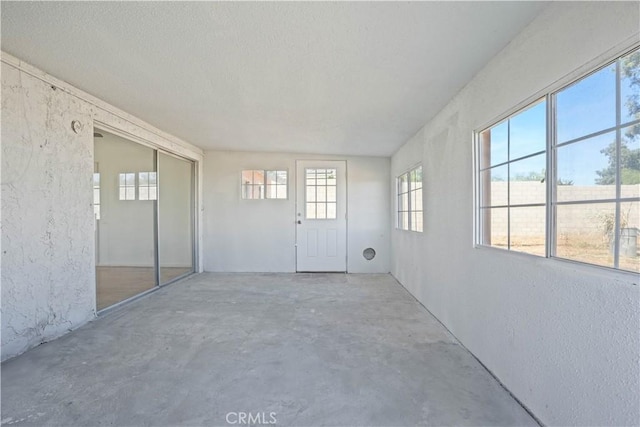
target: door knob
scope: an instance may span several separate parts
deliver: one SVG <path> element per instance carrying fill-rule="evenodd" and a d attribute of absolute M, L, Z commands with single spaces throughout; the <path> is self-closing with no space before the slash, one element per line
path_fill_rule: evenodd
<path fill-rule="evenodd" d="M 301 224 L 301 220 L 299 220 L 298 219 L 297 224 Z"/>

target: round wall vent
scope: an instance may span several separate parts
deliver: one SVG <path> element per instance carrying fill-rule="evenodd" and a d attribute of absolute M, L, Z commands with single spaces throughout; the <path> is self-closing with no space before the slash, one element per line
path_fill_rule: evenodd
<path fill-rule="evenodd" d="M 367 260 L 371 260 L 375 257 L 376 253 L 374 249 L 372 248 L 368 248 L 363 251 L 363 257 Z"/>

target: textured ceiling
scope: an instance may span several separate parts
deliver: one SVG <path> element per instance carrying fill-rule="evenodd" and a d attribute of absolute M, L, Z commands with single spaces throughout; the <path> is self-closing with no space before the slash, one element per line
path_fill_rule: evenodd
<path fill-rule="evenodd" d="M 112 104 L 204 149 L 248 150 L 389 156 L 445 105 L 498 51 L 539 13 L 544 4 L 539 2 L 352 2 L 346 3 L 208 2 L 1 2 L 1 45 L 5 51 Z"/>

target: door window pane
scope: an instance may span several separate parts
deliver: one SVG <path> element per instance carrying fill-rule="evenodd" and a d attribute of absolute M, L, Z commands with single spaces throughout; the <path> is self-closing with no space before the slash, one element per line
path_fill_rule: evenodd
<path fill-rule="evenodd" d="M 306 218 L 309 219 L 316 219 L 316 204 L 314 203 L 306 203 Z"/>
<path fill-rule="evenodd" d="M 335 203 L 327 203 L 327 212 L 326 214 L 328 219 L 336 219 L 337 217 L 337 204 Z"/>
<path fill-rule="evenodd" d="M 305 174 L 306 190 L 305 188 L 306 200 L 306 219 L 336 219 L 337 211 L 336 203 L 337 197 L 337 173 L 336 169 L 306 169 Z"/>
<path fill-rule="evenodd" d="M 327 201 L 326 196 L 326 187 L 318 186 L 316 188 L 316 201 L 319 202 L 325 202 Z"/>
<path fill-rule="evenodd" d="M 325 219 L 327 218 L 326 213 L 326 204 L 324 203 L 317 203 L 316 206 L 316 218 L 319 219 Z"/>

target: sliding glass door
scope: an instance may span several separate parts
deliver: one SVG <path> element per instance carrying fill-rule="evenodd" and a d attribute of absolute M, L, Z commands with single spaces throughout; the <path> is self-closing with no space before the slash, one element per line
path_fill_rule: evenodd
<path fill-rule="evenodd" d="M 96 130 L 94 137 L 94 158 L 93 195 L 96 230 L 96 289 L 97 309 L 100 310 L 188 274 L 194 272 L 194 190 L 194 163 L 162 152 L 101 130 Z"/>
<path fill-rule="evenodd" d="M 193 201 L 193 187 L 194 167 L 192 162 L 159 151 L 158 157 L 159 181 L 160 190 L 158 204 L 159 275 L 161 285 L 193 272 L 194 268 L 193 262 L 194 258 Z"/>

